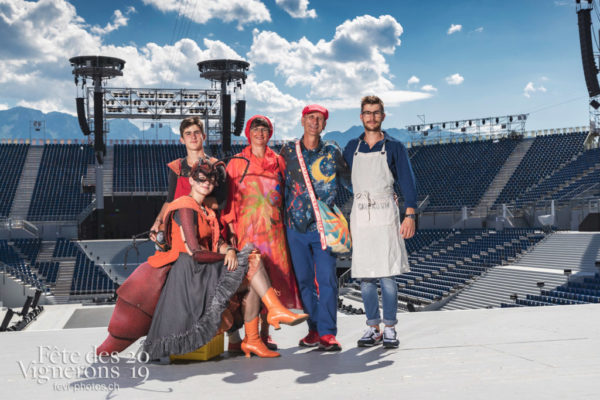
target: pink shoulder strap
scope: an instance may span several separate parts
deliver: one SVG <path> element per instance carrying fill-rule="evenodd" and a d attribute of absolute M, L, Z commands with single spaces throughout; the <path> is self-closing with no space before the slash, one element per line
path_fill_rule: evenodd
<path fill-rule="evenodd" d="M 298 139 L 295 143 L 296 153 L 298 158 L 302 173 L 309 195 L 315 216 L 317 227 L 319 233 L 322 250 L 326 250 L 327 246 L 324 229 L 323 223 L 319 209 L 316 197 L 307 169 L 305 162 L 303 158 L 301 150 L 300 142 Z"/>

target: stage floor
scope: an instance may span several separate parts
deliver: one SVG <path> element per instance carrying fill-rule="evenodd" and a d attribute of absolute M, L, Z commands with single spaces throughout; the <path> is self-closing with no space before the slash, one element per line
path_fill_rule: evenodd
<path fill-rule="evenodd" d="M 136 362 L 133 357 L 138 347 L 137 343 L 120 358 L 102 364 L 90 359 L 94 349 L 106 336 L 106 327 L 62 329 L 69 319 L 67 308 L 73 313 L 79 308 L 71 306 L 49 306 L 33 326 L 24 332 L 0 333 L 0 347 L 3 353 L 0 369 L 0 385 L 3 399 L 75 398 L 80 399 L 122 398 L 127 399 L 182 398 L 205 399 L 306 399 L 311 397 L 334 399 L 544 399 L 597 399 L 600 391 L 600 304 L 547 307 L 398 313 L 400 349 L 358 348 L 354 345 L 364 330 L 364 316 L 338 315 L 339 339 L 344 349 L 340 353 L 328 353 L 297 347 L 297 340 L 306 333 L 306 325 L 286 327 L 272 335 L 281 347 L 282 358 L 268 359 L 223 356 L 213 361 L 163 366 Z M 42 321 L 51 319 L 54 312 L 59 317 L 57 326 Z M 97 315 L 104 320 L 106 316 L 104 310 Z"/>

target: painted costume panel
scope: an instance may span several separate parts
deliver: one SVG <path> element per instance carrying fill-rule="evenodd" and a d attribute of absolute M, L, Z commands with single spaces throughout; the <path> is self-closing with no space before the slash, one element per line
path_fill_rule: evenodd
<path fill-rule="evenodd" d="M 228 181 L 228 201 L 222 217 L 225 224 L 232 223 L 238 239 L 238 248 L 242 249 L 246 244 L 251 243 L 260 250 L 263 257 L 263 261 L 274 289 L 283 305 L 288 308 L 303 309 L 287 246 L 282 215 L 283 191 L 283 180 L 285 165 L 282 158 L 275 153 L 268 147 L 264 158 L 260 159 L 254 156 L 249 145 L 238 155 L 250 160 L 248 171 L 243 181 L 239 182 L 247 164 L 244 160 L 232 159 L 227 167 Z"/>

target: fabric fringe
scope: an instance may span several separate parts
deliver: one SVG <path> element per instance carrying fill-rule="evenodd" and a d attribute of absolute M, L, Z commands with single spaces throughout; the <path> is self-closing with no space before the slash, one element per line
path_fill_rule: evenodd
<path fill-rule="evenodd" d="M 255 247 L 249 243 L 237 254 L 238 262 L 238 268 L 234 271 L 223 274 L 215 291 L 211 304 L 203 315 L 193 324 L 191 328 L 184 332 L 172 334 L 155 340 L 152 343 L 145 339 L 142 344 L 143 350 L 149 355 L 150 359 L 156 359 L 170 355 L 183 354 L 194 351 L 208 343 L 215 335 L 220 327 L 222 315 L 228 305 L 229 299 L 235 294 L 242 282 L 247 272 L 248 266 L 248 256 Z"/>

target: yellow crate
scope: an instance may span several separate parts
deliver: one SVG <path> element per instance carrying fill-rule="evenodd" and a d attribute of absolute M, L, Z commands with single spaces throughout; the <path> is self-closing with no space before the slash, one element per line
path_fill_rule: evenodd
<path fill-rule="evenodd" d="M 218 356 L 224 352 L 224 333 L 216 336 L 208 343 L 204 346 L 194 351 L 185 354 L 177 355 L 171 355 L 170 358 L 171 361 L 176 360 L 187 360 L 202 361 L 206 361 Z"/>

